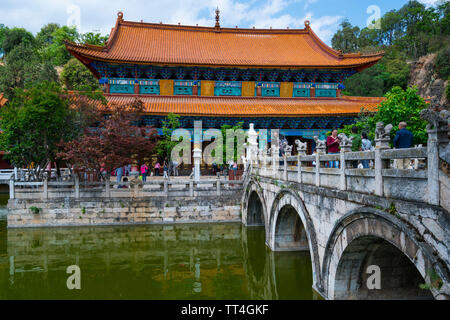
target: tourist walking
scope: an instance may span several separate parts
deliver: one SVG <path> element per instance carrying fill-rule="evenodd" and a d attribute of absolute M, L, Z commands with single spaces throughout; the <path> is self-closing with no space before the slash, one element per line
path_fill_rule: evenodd
<path fill-rule="evenodd" d="M 372 150 L 372 146 L 371 142 L 368 138 L 367 133 L 363 132 L 361 135 L 361 150 L 364 151 L 370 151 Z M 363 159 L 365 160 L 361 160 L 361 161 L 363 168 L 369 168 L 369 160 L 367 159 Z"/>
<path fill-rule="evenodd" d="M 159 162 L 157 160 L 157 162 L 154 167 L 155 176 L 159 176 L 160 174 L 160 168 L 161 166 Z"/>
<path fill-rule="evenodd" d="M 169 171 L 168 165 L 166 161 L 164 161 L 163 164 L 163 175 L 164 175 L 163 177 L 168 179 L 169 178 L 168 175 L 168 169 Z"/>
<path fill-rule="evenodd" d="M 327 137 L 326 143 L 328 148 L 328 154 L 336 154 L 340 152 L 339 146 L 340 144 L 340 139 L 337 137 L 338 133 L 337 129 L 333 129 L 331 135 Z M 336 161 L 329 161 L 329 167 L 332 168 L 338 168 L 339 166 L 339 161 L 335 160 Z"/>
<path fill-rule="evenodd" d="M 177 176 L 179 175 L 178 170 L 178 165 L 179 165 L 177 161 L 172 161 L 173 175 L 173 176 Z"/>
<path fill-rule="evenodd" d="M 120 183 L 122 179 L 123 173 L 123 167 L 120 167 L 116 169 L 116 175 L 117 179 L 116 181 Z"/>
<path fill-rule="evenodd" d="M 393 142 L 394 147 L 398 149 L 407 148 L 411 148 L 413 145 L 413 136 L 412 132 L 406 129 L 408 123 L 404 122 L 400 122 L 398 126 L 399 130 L 397 131 L 395 136 Z M 404 159 L 396 159 L 396 167 L 399 169 L 406 169 L 410 162 L 410 158 L 406 158 Z"/>
<path fill-rule="evenodd" d="M 362 138 L 361 140 L 361 135 L 358 134 L 358 128 L 355 126 L 353 126 L 351 130 L 350 138 L 353 137 L 352 142 L 351 151 L 353 152 L 357 152 L 361 150 L 361 144 Z M 353 168 L 357 168 L 358 166 L 358 162 L 357 160 L 353 160 L 352 163 Z"/>
<path fill-rule="evenodd" d="M 233 166 L 232 167 L 235 181 L 236 179 L 237 181 L 237 172 L 238 166 L 236 162 L 233 162 Z"/>
<path fill-rule="evenodd" d="M 143 165 L 142 163 L 140 170 L 141 168 L 142 180 L 144 182 L 146 182 L 148 171 L 149 170 L 148 166 L 144 163 Z"/>

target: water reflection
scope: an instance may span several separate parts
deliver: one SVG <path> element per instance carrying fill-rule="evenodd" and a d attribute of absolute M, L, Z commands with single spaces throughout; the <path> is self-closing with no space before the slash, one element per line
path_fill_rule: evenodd
<path fill-rule="evenodd" d="M 263 228 L 246 228 L 239 224 L 214 224 L 159 226 L 105 227 L 6 229 L 6 223 L 3 219 L 0 223 L 0 299 L 312 299 L 312 275 L 309 254 L 296 253 L 274 253 L 265 248 Z M 81 267 L 81 290 L 68 290 L 66 286 L 66 268 L 73 263 Z"/>

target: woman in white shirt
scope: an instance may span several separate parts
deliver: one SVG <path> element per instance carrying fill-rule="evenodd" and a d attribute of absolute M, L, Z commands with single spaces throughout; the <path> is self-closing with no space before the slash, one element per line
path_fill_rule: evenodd
<path fill-rule="evenodd" d="M 368 138 L 366 133 L 364 131 L 361 135 L 362 140 L 361 143 L 361 150 L 364 151 L 369 151 L 372 149 L 372 145 L 370 140 Z M 369 168 L 369 160 L 367 159 L 361 161 L 363 168 Z"/>

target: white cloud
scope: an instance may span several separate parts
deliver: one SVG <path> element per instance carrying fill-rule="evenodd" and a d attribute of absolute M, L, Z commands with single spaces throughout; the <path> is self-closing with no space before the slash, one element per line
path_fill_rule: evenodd
<path fill-rule="evenodd" d="M 432 6 L 438 3 L 439 2 L 441 1 L 439 0 L 420 0 L 418 1 L 426 5 L 431 6 Z"/>
<path fill-rule="evenodd" d="M 44 24 L 54 22 L 65 25 L 70 15 L 67 11 L 68 8 L 75 5 L 80 9 L 80 20 L 81 32 L 98 31 L 104 34 L 108 34 L 114 25 L 118 10 L 124 12 L 124 19 L 133 21 L 158 22 L 188 25 L 214 26 L 215 9 L 219 6 L 222 26 L 232 27 L 236 25 L 240 27 L 275 28 L 303 28 L 306 17 L 302 17 L 304 11 L 291 9 L 299 7 L 299 2 L 308 5 L 319 0 L 174 0 L 129 0 L 125 2 L 121 0 L 41 0 L 37 1 L 25 0 L 1 0 L 0 7 L 0 23 L 10 26 L 24 27 L 36 34 Z M 336 22 L 342 17 L 332 16 L 315 17 L 312 13 L 306 14 L 315 32 L 326 42 L 330 42 L 331 36 L 338 27 Z"/>

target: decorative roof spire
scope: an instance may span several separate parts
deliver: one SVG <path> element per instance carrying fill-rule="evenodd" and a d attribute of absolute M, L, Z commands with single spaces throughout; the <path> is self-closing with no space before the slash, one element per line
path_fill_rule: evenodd
<path fill-rule="evenodd" d="M 118 18 L 119 21 L 123 21 L 123 14 L 120 10 L 117 14 Z"/>
<path fill-rule="evenodd" d="M 216 19 L 215 28 L 220 28 L 220 11 L 218 7 L 217 8 L 215 11 L 216 14 L 215 21 Z"/>

